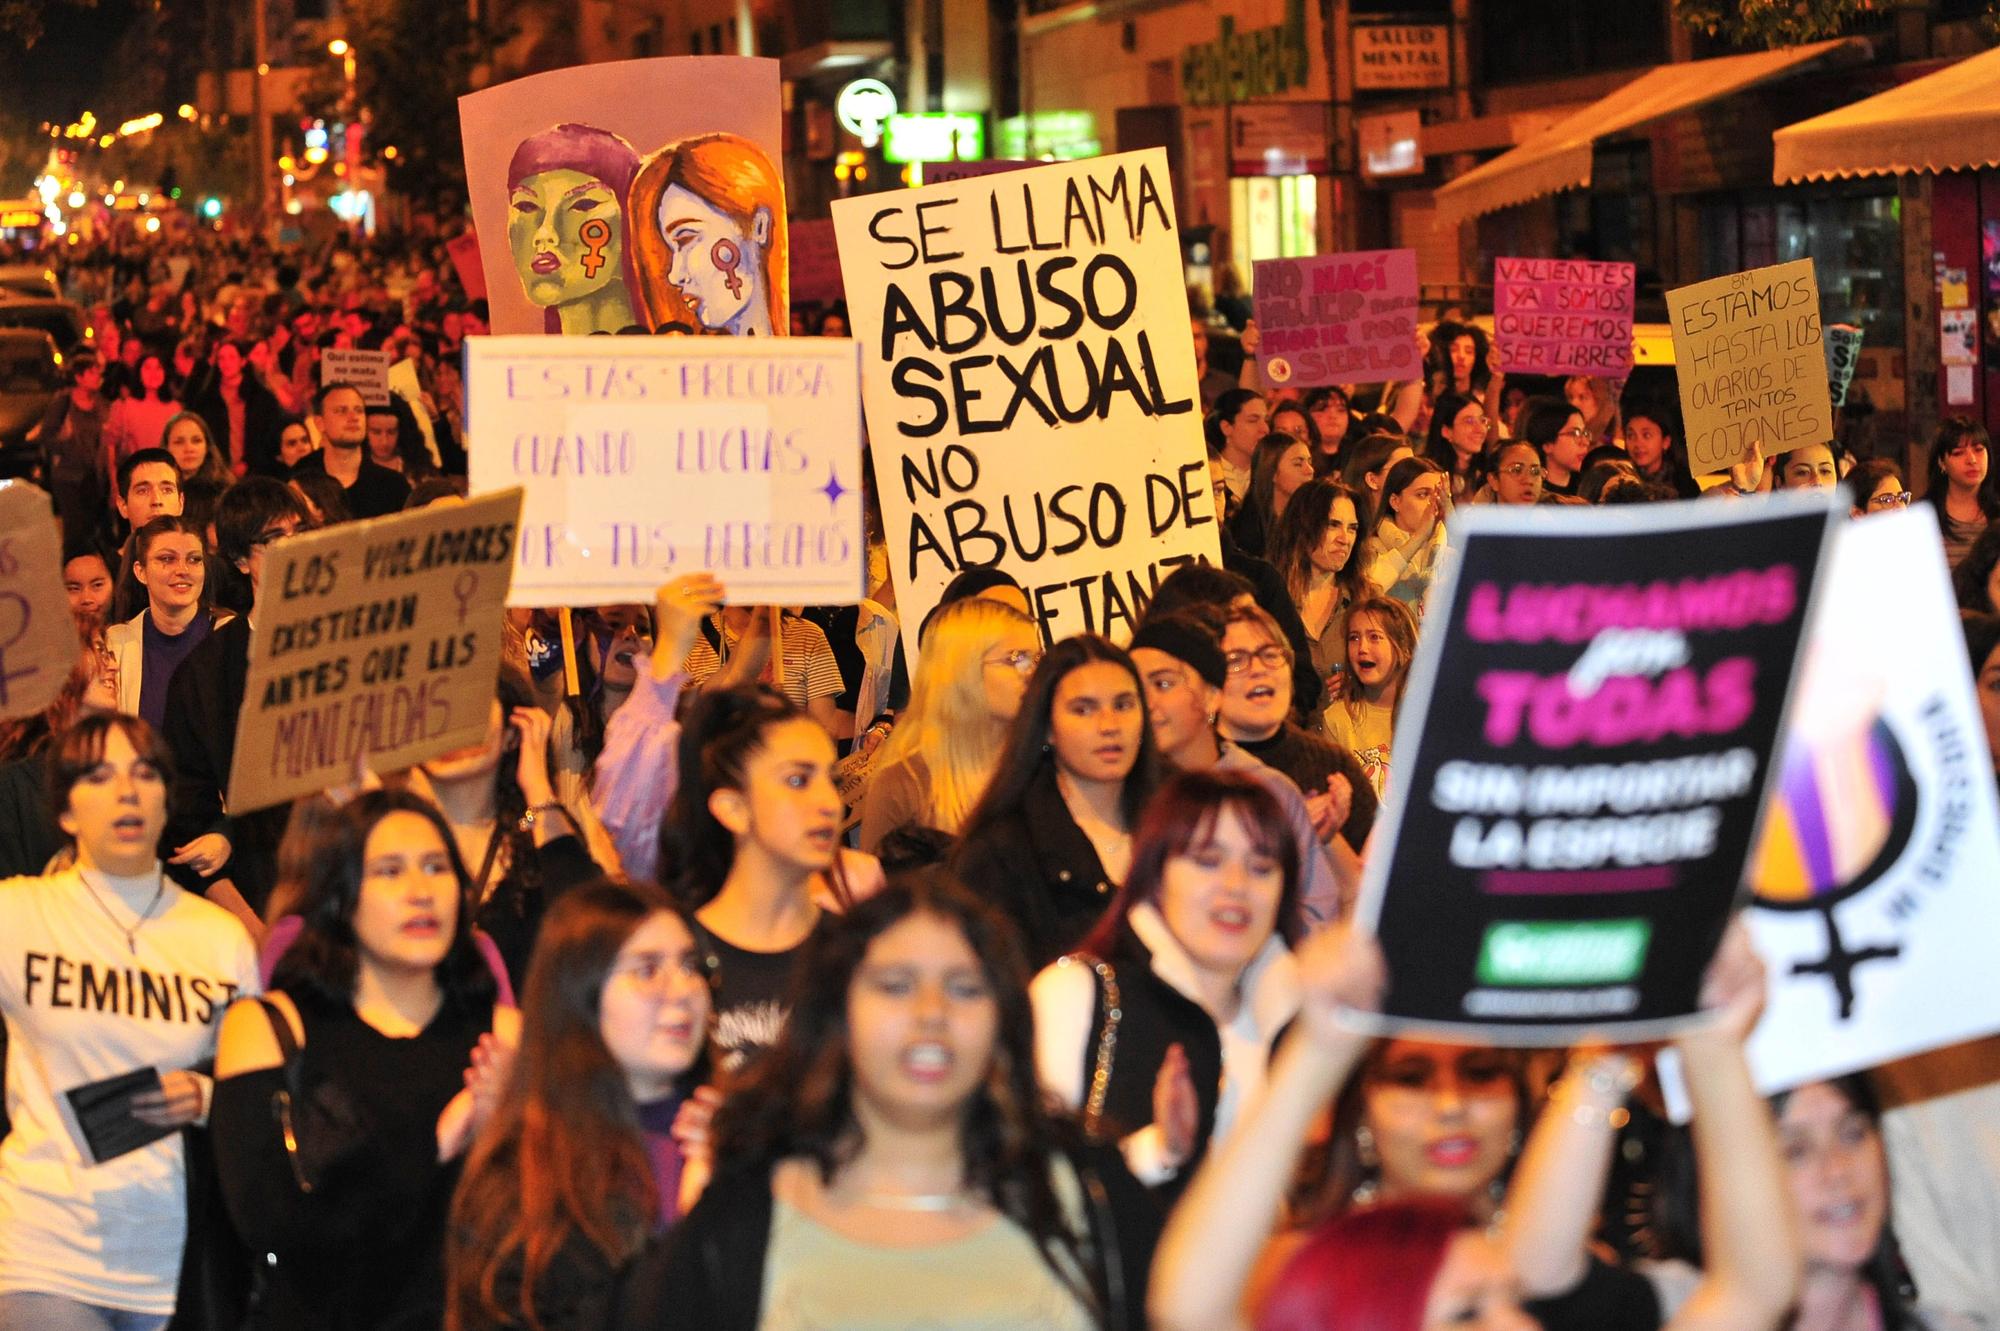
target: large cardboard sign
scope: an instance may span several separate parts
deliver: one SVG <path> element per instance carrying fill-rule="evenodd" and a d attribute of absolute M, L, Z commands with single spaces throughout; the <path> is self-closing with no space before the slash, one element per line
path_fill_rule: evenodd
<path fill-rule="evenodd" d="M 1410 248 L 1259 261 L 1254 264 L 1255 299 L 1261 340 L 1259 359 L 1264 376 L 1274 385 L 1299 387 L 1420 378 L 1421 359 L 1416 344 L 1418 293 L 1416 252 Z"/>
<path fill-rule="evenodd" d="M 1752 932 L 1770 976 L 1770 1000 L 1747 1051 L 1759 1086 L 1770 1092 L 2000 1031 L 2000 968 L 1993 965 L 1993 940 L 2000 937 L 2000 815 L 1988 749 L 1933 511 L 1921 506 L 1846 524 L 1839 533 L 1827 578 L 1839 594 L 1823 598 L 1813 622 L 1796 703 L 1763 832 L 1749 872 Z"/>
<path fill-rule="evenodd" d="M 949 580 L 966 567 L 997 566 L 1018 577 L 1049 640 L 1084 631 L 1126 636 L 1156 584 L 1179 563 L 1220 560 L 1172 193 L 1164 150 L 1155 149 L 835 202 L 833 209 L 853 326 L 864 347 L 863 391 L 901 618 L 908 627 L 920 624 Z"/>
<path fill-rule="evenodd" d="M 495 333 L 615 333 L 634 326 L 767 336 L 788 333 L 786 209 L 783 190 L 780 85 L 776 60 L 704 55 L 599 63 L 530 76 L 459 98 L 467 179 Z"/>
<path fill-rule="evenodd" d="M 1579 374 L 1621 380 L 1629 375 L 1633 364 L 1635 267 L 1632 263 L 1534 258 L 1499 258 L 1495 260 L 1495 334 L 1502 372 L 1553 375 Z"/>
<path fill-rule="evenodd" d="M 40 712 L 53 702 L 79 660 L 79 644 L 63 581 L 62 533 L 48 494 L 23 480 L 0 481 L 0 719 L 27 716 Z"/>
<path fill-rule="evenodd" d="M 1669 290 L 1667 298 L 1690 467 L 1696 475 L 1719 473 L 1748 458 L 1759 447 L 1766 457 L 1832 439 L 1832 410 L 1813 260 L 1801 259 Z"/>
<path fill-rule="evenodd" d="M 378 772 L 398 769 L 483 740 L 488 731 L 502 646 L 502 618 L 521 507 L 521 492 L 517 489 L 291 537 L 268 547 L 253 622 L 249 667 L 232 764 L 228 806 L 233 814 L 272 805 L 352 780 L 359 759 Z"/>
<path fill-rule="evenodd" d="M 465 350 L 471 483 L 475 492 L 519 485 L 527 490 L 510 605 L 542 607 L 651 602 L 655 589 L 678 573 L 703 569 L 717 574 L 735 604 L 853 604 L 860 600 L 864 575 L 859 346 L 848 338 L 747 339 L 679 338 L 468 338 Z"/>
<path fill-rule="evenodd" d="M 388 406 L 391 400 L 390 374 L 393 355 L 388 349 L 328 348 L 321 354 L 320 381 L 322 386 L 335 383 L 349 384 L 360 391 L 365 403 L 372 406 Z"/>
<path fill-rule="evenodd" d="M 1822 552 L 1837 516 L 1821 497 L 1607 510 L 1467 510 L 1461 557 L 1433 595 L 1404 702 L 1386 813 L 1364 875 L 1358 918 L 1381 937 L 1392 979 L 1380 1027 L 1513 1044 L 1566 1044 L 1590 1031 L 1623 1041 L 1666 1037 L 1696 1013 L 1700 981 L 1735 903 L 1782 720 Z"/>

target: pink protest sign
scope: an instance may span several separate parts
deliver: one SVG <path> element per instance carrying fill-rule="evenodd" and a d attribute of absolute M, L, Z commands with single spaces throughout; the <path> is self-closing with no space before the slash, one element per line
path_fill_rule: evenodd
<path fill-rule="evenodd" d="M 1633 321 L 1635 269 L 1631 263 L 1533 258 L 1498 258 L 1495 262 L 1495 331 L 1501 371 L 1543 374 L 1583 374 L 1622 380 L 1633 366 Z"/>
<path fill-rule="evenodd" d="M 1416 342 L 1417 266 L 1415 250 L 1399 249 L 1260 261 L 1254 265 L 1255 307 L 1262 342 L 1259 353 L 1263 374 L 1274 386 L 1304 386 L 1413 379 L 1421 372 Z"/>
<path fill-rule="evenodd" d="M 790 290 L 793 300 L 805 303 L 829 304 L 845 299 L 833 224 L 830 219 L 792 221 L 790 228 Z"/>

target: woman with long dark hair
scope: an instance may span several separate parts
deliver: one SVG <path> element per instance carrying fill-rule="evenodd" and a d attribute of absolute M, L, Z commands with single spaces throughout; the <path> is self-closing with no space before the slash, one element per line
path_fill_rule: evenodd
<path fill-rule="evenodd" d="M 1168 780 L 1149 806 L 1135 838 L 1133 869 L 1109 910 L 1078 950 L 1040 973 L 1031 985 L 1041 1081 L 1099 1137 L 1119 1141 L 1134 1175 L 1174 1196 L 1189 1170 L 1228 1132 L 1260 1089 L 1273 1043 L 1298 1010 L 1297 978 L 1288 945 L 1298 937 L 1299 858 L 1283 810 L 1267 788 L 1247 774 L 1207 771 L 1180 774 Z"/>
<path fill-rule="evenodd" d="M 1985 428 L 1968 416 L 1948 418 L 1939 425 L 1927 456 L 1924 500 L 1933 505 L 1944 540 L 1948 563 L 1955 567 L 2000 512 L 2000 482 L 1990 465 L 1990 438 Z"/>
<path fill-rule="evenodd" d="M 170 388 L 165 357 L 149 350 L 139 358 L 137 387 L 112 403 L 102 429 L 107 465 L 113 472 L 132 452 L 159 446 L 169 421 L 183 410 Z"/>
<path fill-rule="evenodd" d="M 1438 397 L 1431 418 L 1424 454 L 1450 477 L 1453 498 L 1462 498 L 1478 491 L 1485 481 L 1484 462 L 1490 424 L 1483 402 L 1475 396 L 1448 391 Z"/>
<path fill-rule="evenodd" d="M 652 1235 L 671 1225 L 705 1177 L 671 1133 L 675 1118 L 702 1073 L 711 995 L 691 924 L 657 887 L 603 881 L 579 887 L 550 909 L 522 993 L 520 1048 L 489 1125 L 474 1145 L 454 1199 L 446 1250 L 447 1296 L 445 1326 L 455 1331 L 538 1326 L 543 1331 L 596 1331 L 608 1311 L 616 1275 Z"/>
<path fill-rule="evenodd" d="M 1684 446 L 1680 439 L 1681 425 L 1677 408 L 1671 402 L 1636 399 L 1623 406 L 1625 448 L 1642 480 L 1668 485 L 1682 499 L 1698 497 L 1702 490 L 1690 473 Z"/>
<path fill-rule="evenodd" d="M 1324 684 L 1324 697 L 1334 697 L 1345 662 L 1345 624 L 1350 607 L 1373 592 L 1363 573 L 1367 561 L 1362 549 L 1365 501 L 1338 480 L 1322 479 L 1300 488 L 1279 524 L 1271 544 L 1270 561 L 1283 577 L 1312 648 L 1312 666 Z"/>
<path fill-rule="evenodd" d="M 999 1327 L 1140 1331 L 1157 1214 L 1113 1151 L 1080 1145 L 1045 1109 L 1035 1075 L 1032 1015 L 1019 945 L 1008 923 L 934 870 L 894 883 L 816 936 L 801 959 L 793 1018 L 747 1088 L 723 1106 L 713 1127 L 718 1174 L 673 1235 L 642 1257 L 626 1289 L 616 1326 L 700 1326 L 707 1331 L 780 1331 L 829 1326 L 922 1326 L 938 1331 Z"/>
<path fill-rule="evenodd" d="M 1354 418 L 1346 389 L 1339 386 L 1323 386 L 1308 390 L 1301 400 L 1301 406 L 1313 422 L 1318 435 L 1315 471 L 1322 476 L 1337 472 L 1343 460 L 1343 454 Z"/>
<path fill-rule="evenodd" d="M 466 1073 L 483 1035 L 510 1045 L 519 1026 L 512 1009 L 497 1007 L 494 975 L 474 941 L 470 882 L 449 827 L 431 804 L 407 793 L 372 790 L 333 814 L 300 901 L 303 931 L 276 965 L 269 1001 L 238 1001 L 225 1017 L 216 1062 L 214 1151 L 229 1215 L 252 1251 L 272 1255 L 256 1325 L 307 1331 L 436 1327 L 443 1307 L 442 1243 L 460 1156 L 477 1125 Z"/>
<path fill-rule="evenodd" d="M 1313 479 L 1312 448 L 1303 438 L 1273 431 L 1258 444 L 1253 459 L 1248 493 L 1231 526 L 1231 533 L 1242 552 L 1261 558 L 1267 555 L 1271 535 L 1298 489 Z"/>
<path fill-rule="evenodd" d="M 961 880 L 1020 927 L 1031 963 L 1044 966 L 1074 947 L 1097 921 L 1130 868 L 1133 830 L 1158 780 L 1158 764 L 1136 667 L 1121 648 L 1087 633 L 1058 641 L 1044 656 L 1021 703 L 1010 737 L 983 797 L 967 821 L 953 865 Z"/>

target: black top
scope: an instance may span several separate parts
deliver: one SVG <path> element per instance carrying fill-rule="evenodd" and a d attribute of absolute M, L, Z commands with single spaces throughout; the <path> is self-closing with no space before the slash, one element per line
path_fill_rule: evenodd
<path fill-rule="evenodd" d="M 1581 1281 L 1568 1292 L 1525 1302 L 1524 1307 L 1545 1331 L 1658 1331 L 1664 1320 L 1656 1291 L 1646 1276 L 1627 1268 L 1608 1265 L 1593 1256 Z"/>
<path fill-rule="evenodd" d="M 656 1239 L 634 1262 L 621 1289 L 617 1310 L 608 1326 L 616 1331 L 647 1331 L 683 1327 L 714 1331 L 753 1331 L 758 1326 L 773 1211 L 771 1168 L 743 1166 L 721 1172 L 709 1183 L 697 1205 L 665 1237 Z M 1115 1149 L 1089 1146 L 1069 1157 L 1083 1184 L 1092 1250 L 1105 1254 L 1104 1270 L 1094 1274 L 1093 1284 L 1109 1313 L 1105 1325 L 1113 1331 L 1142 1331 L 1146 1326 L 1144 1292 L 1162 1221 L 1158 1207 L 1125 1168 Z M 912 1261 L 921 1260 L 922 1250 L 913 1250 Z"/>
<path fill-rule="evenodd" d="M 1351 812 L 1339 832 L 1357 854 L 1362 850 L 1379 808 L 1379 801 L 1358 760 L 1348 749 L 1286 721 L 1272 737 L 1260 741 L 1238 740 L 1231 741 L 1292 781 L 1308 797 L 1324 792 L 1328 777 L 1336 773 L 1346 777 L 1352 791 Z"/>
<path fill-rule="evenodd" d="M 284 470 L 278 463 L 278 443 L 285 419 L 284 409 L 267 387 L 247 367 L 237 390 L 243 406 L 242 454 L 239 458 L 256 475 L 282 476 Z M 198 389 L 185 399 L 189 409 L 203 418 L 216 445 L 227 454 L 233 450 L 229 413 L 218 375 L 211 372 Z"/>
<path fill-rule="evenodd" d="M 410 493 L 410 484 L 401 474 L 376 463 L 365 454 L 365 447 L 354 484 L 344 487 L 344 498 L 350 514 L 357 519 L 382 517 L 402 511 Z M 326 474 L 323 450 L 316 450 L 295 463 L 290 471 L 293 476 Z"/>
<path fill-rule="evenodd" d="M 712 1036 L 717 1066 L 725 1072 L 738 1073 L 746 1063 L 776 1043 L 788 1011 L 786 1001 L 797 958 L 814 936 L 827 926 L 828 918 L 823 912 L 812 932 L 791 948 L 773 952 L 748 951 L 724 940 L 696 921 L 697 937 L 714 986 Z"/>
<path fill-rule="evenodd" d="M 1030 967 L 1037 970 L 1076 948 L 1105 911 L 1115 891 L 1088 836 L 1077 825 L 1058 789 L 1053 761 L 1045 758 L 1018 807 L 969 832 L 962 840 L 953 861 L 954 871 L 969 888 L 1016 924 L 1027 952 Z"/>
<path fill-rule="evenodd" d="M 275 1254 L 256 1324 L 277 1331 L 434 1331 L 443 1318 L 442 1242 L 459 1163 L 437 1161 L 437 1118 L 462 1085 L 473 1046 L 491 1024 L 491 1004 L 470 1011 L 448 1000 L 424 1030 L 409 1038 L 388 1038 L 363 1022 L 351 1007 L 292 993 L 303 1024 L 301 1103 L 312 1103 L 319 1088 L 332 1087 L 358 1115 L 307 1194 L 298 1187 L 273 1103 L 286 1081 L 279 1067 L 217 1081 L 211 1117 L 212 1135 L 228 1214 L 252 1251 Z M 311 1115 L 296 1115 L 294 1124 L 322 1122 Z"/>
<path fill-rule="evenodd" d="M 572 889 L 603 875 L 580 835 L 564 834 L 536 848 L 528 836 L 511 836 L 514 850 L 502 880 L 487 893 L 485 879 L 474 885 L 485 896 L 476 914 L 478 927 L 496 943 L 516 993 L 523 992 L 529 961 L 543 916 L 554 901 Z M 494 835 L 507 835 L 507 829 L 496 828 Z M 471 865 L 472 871 L 478 874 L 483 866 Z"/>

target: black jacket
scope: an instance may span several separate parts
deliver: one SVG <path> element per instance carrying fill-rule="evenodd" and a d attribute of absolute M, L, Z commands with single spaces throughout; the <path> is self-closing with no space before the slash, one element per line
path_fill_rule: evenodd
<path fill-rule="evenodd" d="M 1076 948 L 1107 908 L 1115 891 L 1088 836 L 1077 826 L 1057 786 L 1053 760 L 1046 757 L 1017 808 L 968 833 L 961 841 L 952 868 L 966 885 L 1015 924 L 1026 949 L 1031 968 L 1037 970 Z"/>
<path fill-rule="evenodd" d="M 268 388 L 246 367 L 238 390 L 243 402 L 244 420 L 241 459 L 252 474 L 282 477 L 283 470 L 278 463 L 278 444 L 286 419 L 286 412 Z M 199 391 L 187 399 L 188 408 L 204 419 L 217 446 L 227 452 L 232 442 L 228 408 L 223 398 L 220 378 L 211 372 L 202 383 Z"/>
<path fill-rule="evenodd" d="M 232 844 L 231 858 L 216 877 L 229 879 L 252 908 L 261 909 L 275 878 L 277 847 L 289 818 L 289 802 L 234 817 L 225 812 L 238 720 L 247 680 L 251 631 L 247 616 L 240 616 L 220 626 L 190 653 L 169 684 L 164 736 L 174 756 L 175 776 L 169 795 L 169 819 L 162 841 L 162 860 L 169 860 L 175 848 L 207 832 L 221 832 Z M 168 864 L 167 871 L 185 890 L 204 893 L 208 882 L 190 868 Z"/>
<path fill-rule="evenodd" d="M 615 1331 L 658 1331 L 662 1328 L 699 1328 L 703 1331 L 755 1331 L 760 1319 L 765 1267 L 773 1210 L 771 1169 L 741 1167 L 719 1173 L 708 1185 L 697 1205 L 666 1235 L 654 1240 L 633 1264 L 624 1280 L 610 1326 Z M 1125 1168 L 1115 1149 L 1085 1146 L 1068 1156 L 1083 1185 L 1093 1250 L 1104 1257 L 1091 1279 L 1107 1311 L 1106 1331 L 1144 1331 L 1147 1278 L 1163 1220 L 1156 1204 Z"/>

